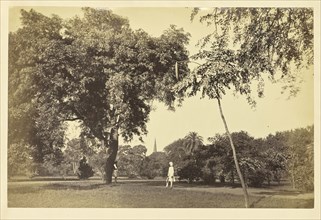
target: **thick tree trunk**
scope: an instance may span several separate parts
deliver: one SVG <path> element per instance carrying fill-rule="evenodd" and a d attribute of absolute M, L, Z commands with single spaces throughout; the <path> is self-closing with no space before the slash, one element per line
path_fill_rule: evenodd
<path fill-rule="evenodd" d="M 231 148 L 232 148 L 233 156 L 233 157 L 238 175 L 241 182 L 242 187 L 244 195 L 245 203 L 245 207 L 248 208 L 249 206 L 249 200 L 248 195 L 247 188 L 244 181 L 243 176 L 240 169 L 237 157 L 236 152 L 232 138 L 227 125 L 223 112 L 220 100 L 221 99 L 217 98 L 218 103 L 221 117 L 225 127 L 225 129 L 229 139 Z"/>
<path fill-rule="evenodd" d="M 112 128 L 110 134 L 108 147 L 107 152 L 107 158 L 105 166 L 105 183 L 108 184 L 112 183 L 112 179 L 113 169 L 114 163 L 117 155 L 118 147 L 118 128 Z"/>

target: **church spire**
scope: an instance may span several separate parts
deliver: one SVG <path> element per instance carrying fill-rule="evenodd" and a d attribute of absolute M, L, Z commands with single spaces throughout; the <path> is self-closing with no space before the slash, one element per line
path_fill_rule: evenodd
<path fill-rule="evenodd" d="M 153 152 L 157 152 L 156 138 L 155 137 L 154 144 L 154 148 Z"/>

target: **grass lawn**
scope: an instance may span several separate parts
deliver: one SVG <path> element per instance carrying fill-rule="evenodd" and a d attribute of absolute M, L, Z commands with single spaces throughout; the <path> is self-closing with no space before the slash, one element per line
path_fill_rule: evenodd
<path fill-rule="evenodd" d="M 241 188 L 204 186 L 195 184 L 175 183 L 174 189 L 168 189 L 164 187 L 164 181 L 123 181 L 117 184 L 107 185 L 102 184 L 99 180 L 89 180 L 85 181 L 44 181 L 8 182 L 8 207 L 15 207 L 20 208 L 24 207 L 43 208 L 143 208 L 244 208 L 244 199 Z M 303 196 L 293 191 L 262 189 L 253 189 L 249 189 L 251 206 L 255 208 L 313 208 L 313 196 Z"/>

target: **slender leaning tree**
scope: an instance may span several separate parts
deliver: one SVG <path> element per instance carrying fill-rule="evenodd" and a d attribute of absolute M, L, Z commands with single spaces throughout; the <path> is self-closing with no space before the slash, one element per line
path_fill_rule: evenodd
<path fill-rule="evenodd" d="M 29 12 L 22 10 L 22 27 L 14 33 L 10 33 L 10 68 L 9 94 L 17 103 L 10 103 L 9 108 L 13 113 L 16 107 L 20 109 L 19 113 L 24 114 L 30 113 L 31 117 L 26 117 L 31 127 L 36 127 L 35 134 L 44 133 L 49 134 L 55 131 L 49 128 L 54 125 L 55 130 L 60 131 L 66 121 L 79 121 L 82 128 L 82 135 L 99 139 L 107 149 L 105 172 L 105 180 L 107 184 L 112 182 L 112 167 L 118 151 L 118 138 L 120 134 L 125 141 L 131 140 L 135 134 L 139 136 L 147 133 L 146 126 L 151 108 L 152 100 L 156 99 L 165 103 L 169 108 L 173 108 L 174 101 L 182 99 L 184 93 L 173 92 L 172 88 L 177 82 L 174 68 L 176 60 L 188 60 L 188 53 L 185 47 L 189 40 L 189 35 L 182 30 L 172 26 L 159 37 L 152 37 L 142 30 L 135 31 L 130 28 L 128 20 L 117 15 L 108 10 L 101 10 L 89 8 L 83 8 L 84 16 L 63 20 L 57 16 L 47 17 L 33 10 Z M 23 100 L 15 97 L 17 87 L 27 97 Z M 10 114 L 9 121 L 13 122 L 21 115 L 15 114 Z M 181 73 L 184 77 L 188 71 L 187 65 L 183 65 Z M 16 132 L 20 129 L 13 124 L 9 129 Z M 22 102 L 30 106 L 30 111 L 24 108 Z M 23 82 L 28 82 L 29 86 L 25 86 Z"/>
<path fill-rule="evenodd" d="M 221 117 L 233 152 L 233 156 L 237 171 L 244 193 L 245 203 L 245 207 L 249 207 L 249 202 L 247 189 L 239 165 L 237 154 L 223 111 L 221 101 L 227 90 L 233 89 L 236 94 L 245 95 L 250 105 L 255 105 L 255 101 L 252 97 L 253 84 L 256 80 L 257 86 L 257 92 L 259 97 L 263 97 L 264 93 L 264 85 L 265 79 L 269 79 L 273 82 L 283 81 L 286 82 L 285 88 L 289 88 L 291 93 L 295 95 L 296 90 L 295 81 L 298 75 L 303 68 L 313 64 L 313 10 L 310 8 L 214 8 L 204 15 L 197 7 L 191 14 L 192 20 L 198 17 L 200 22 L 207 24 L 213 31 L 200 40 L 199 44 L 201 48 L 192 58 L 201 63 L 194 71 L 177 86 L 177 91 L 186 91 L 191 97 L 200 91 L 203 97 L 206 96 L 217 101 Z"/>

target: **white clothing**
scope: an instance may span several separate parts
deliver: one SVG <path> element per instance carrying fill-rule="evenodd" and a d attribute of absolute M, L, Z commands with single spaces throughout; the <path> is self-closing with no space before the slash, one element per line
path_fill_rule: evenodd
<path fill-rule="evenodd" d="M 166 176 L 170 177 L 173 177 L 174 175 L 174 167 L 169 167 L 168 171 L 168 175 Z"/>

